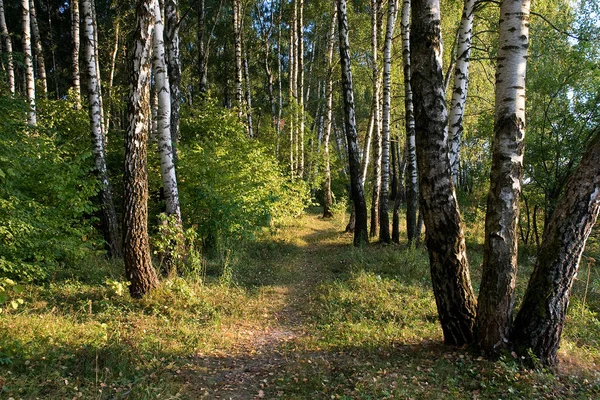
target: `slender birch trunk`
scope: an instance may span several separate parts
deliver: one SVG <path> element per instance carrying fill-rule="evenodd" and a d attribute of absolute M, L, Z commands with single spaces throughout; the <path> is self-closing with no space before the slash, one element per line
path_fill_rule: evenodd
<path fill-rule="evenodd" d="M 125 141 L 124 206 L 124 256 L 126 276 L 131 283 L 129 289 L 132 297 L 141 297 L 157 286 L 158 282 L 157 276 L 151 261 L 147 227 L 148 213 L 147 203 L 148 199 L 147 154 L 148 126 L 147 122 L 150 112 L 149 100 L 150 72 L 150 53 L 154 24 L 154 3 L 158 0 L 138 0 L 136 4 L 136 25 L 130 68 L 130 89 L 128 101 L 128 126 Z"/>
<path fill-rule="evenodd" d="M 79 4 L 79 0 L 71 0 L 71 17 L 72 21 L 71 28 L 72 41 L 73 45 L 72 56 L 72 73 L 73 89 L 77 106 L 77 107 L 81 107 L 81 91 L 80 76 L 79 63 L 80 41 L 80 23 Z"/>
<path fill-rule="evenodd" d="M 276 138 L 276 157 L 280 156 L 279 155 L 279 147 L 281 131 L 281 124 L 283 105 L 282 77 L 281 52 L 281 30 L 283 2 L 280 0 L 279 5 L 279 9 L 277 35 L 277 66 L 278 74 L 277 78 L 278 92 L 278 107 L 277 111 Z"/>
<path fill-rule="evenodd" d="M 205 53 L 206 51 L 204 42 L 206 42 L 204 38 L 206 31 L 206 21 L 205 0 L 198 0 L 198 16 L 197 35 L 198 57 L 199 86 L 199 92 L 204 95 L 207 91 L 207 70 L 205 60 Z"/>
<path fill-rule="evenodd" d="M 304 99 L 304 37 L 303 28 L 304 0 L 298 0 L 298 25 L 297 29 L 298 51 L 297 59 L 298 61 L 298 89 L 297 98 L 299 103 L 298 108 L 299 130 L 299 136 L 298 141 L 300 146 L 298 156 L 299 156 L 298 167 L 298 174 L 301 179 L 304 177 L 305 159 L 304 139 L 305 131 Z"/>
<path fill-rule="evenodd" d="M 13 56 L 12 43 L 6 23 L 5 16 L 5 12 L 3 2 L 3 0 L 0 0 L 0 32 L 7 54 L 7 70 L 9 90 L 11 94 L 15 94 L 15 77 Z"/>
<path fill-rule="evenodd" d="M 48 91 L 47 84 L 47 78 L 46 74 L 45 61 L 39 28 L 37 21 L 37 15 L 34 0 L 29 0 L 30 4 L 30 11 L 31 31 L 35 53 L 35 59 L 37 60 L 37 64 L 38 74 L 40 81 L 43 95 L 47 96 Z"/>
<path fill-rule="evenodd" d="M 105 140 L 108 132 L 108 128 L 104 125 L 105 119 L 104 103 L 102 85 L 100 64 L 99 51 L 98 45 L 94 47 L 95 53 L 96 69 L 98 82 L 99 102 L 100 107 L 101 119 L 103 126 L 103 133 L 105 136 Z M 98 43 L 98 27 L 96 13 L 95 0 L 91 0 L 92 19 L 94 27 L 94 35 L 95 43 Z"/>
<path fill-rule="evenodd" d="M 529 349 L 539 361 L 547 365 L 557 364 L 557 354 L 568 307 L 572 287 L 587 240 L 596 222 L 600 208 L 600 131 L 584 155 L 579 166 L 568 180 L 563 194 L 544 232 L 543 242 L 538 252 L 538 257 L 519 312 L 516 317 L 511 337 L 515 348 L 519 355 L 527 357 Z"/>
<path fill-rule="evenodd" d="M 360 181 L 361 173 L 360 156 L 355 118 L 354 97 L 352 75 L 350 63 L 350 47 L 348 33 L 347 9 L 346 0 L 337 0 L 338 16 L 340 57 L 342 74 L 342 84 L 343 88 L 346 135 L 348 146 L 348 153 L 352 198 L 356 212 L 356 225 L 354 233 L 354 246 L 359 246 L 368 243 L 367 216 L 367 212 L 363 186 Z"/>
<path fill-rule="evenodd" d="M 122 256 L 121 240 L 118 228 L 118 220 L 115 209 L 110 181 L 108 176 L 105 152 L 105 137 L 103 133 L 102 118 L 100 111 L 100 97 L 98 89 L 97 64 L 95 59 L 96 53 L 94 48 L 96 45 L 90 0 L 82 0 L 81 4 L 85 29 L 84 44 L 87 73 L 87 79 L 89 106 L 89 114 L 91 129 L 92 150 L 95 162 L 95 171 L 100 183 L 100 199 L 104 236 L 109 248 L 109 255 L 116 258 Z"/>
<path fill-rule="evenodd" d="M 514 289 L 517 275 L 519 202 L 522 176 L 525 128 L 525 78 L 528 42 L 530 0 L 502 0 L 500 8 L 500 28 L 496 81 L 494 137 L 492 143 L 492 162 L 486 214 L 483 270 L 477 313 L 477 339 L 482 350 L 489 354 L 494 354 L 507 345 L 513 313 L 514 301 Z"/>
<path fill-rule="evenodd" d="M 290 135 L 289 133 L 290 147 L 290 164 L 291 178 L 295 179 L 296 175 L 294 143 L 296 126 L 295 122 L 296 108 L 295 96 L 296 68 L 296 49 L 295 42 L 296 34 L 295 34 L 297 23 L 296 0 L 292 0 L 291 4 L 293 8 L 291 12 L 292 17 L 289 26 L 289 66 L 288 81 L 289 85 L 288 94 L 288 107 L 290 112 L 289 119 Z"/>
<path fill-rule="evenodd" d="M 471 45 L 473 32 L 473 26 L 474 8 L 476 0 L 465 0 L 464 7 L 458 34 L 457 55 L 454 76 L 451 104 L 449 111 L 449 125 L 448 129 L 449 153 L 453 184 L 456 186 L 458 182 L 458 174 L 460 162 L 460 149 L 463 130 L 463 120 L 467 96 L 469 76 L 469 69 Z"/>
<path fill-rule="evenodd" d="M 411 63 L 410 30 L 411 0 L 403 0 L 401 23 L 402 46 L 404 81 L 405 102 L 406 156 L 406 204 L 407 210 L 406 215 L 407 233 L 407 237 L 409 245 L 414 243 L 418 236 L 417 227 L 418 193 L 417 155 L 416 151 L 415 126 L 413 96 L 411 81 Z"/>
<path fill-rule="evenodd" d="M 52 61 L 52 71 L 53 79 L 55 87 L 55 98 L 58 99 L 60 98 L 58 78 L 58 70 L 56 60 L 56 47 L 54 42 L 54 38 L 52 20 L 52 13 L 48 12 L 47 16 L 48 16 L 48 40 Z M 50 0 L 46 0 L 46 9 L 50 10 Z"/>
<path fill-rule="evenodd" d="M 181 80 L 182 70 L 180 58 L 179 18 L 178 13 L 178 0 L 166 0 L 165 5 L 165 41 L 168 69 L 168 76 L 170 88 L 171 100 L 171 113 L 170 120 L 171 136 L 174 160 L 177 160 L 177 145 L 179 138 L 180 120 Z"/>
<path fill-rule="evenodd" d="M 400 155 L 400 147 L 397 141 L 394 146 L 397 159 L 396 195 L 394 203 L 392 227 L 392 241 L 395 243 L 400 243 L 400 217 L 399 213 L 401 204 L 404 197 L 404 178 L 406 166 L 405 158 Z"/>
<path fill-rule="evenodd" d="M 244 71 L 245 83 L 245 88 L 246 106 L 247 110 L 246 111 L 248 128 L 248 136 L 253 139 L 254 136 L 253 118 L 252 111 L 252 105 L 251 82 L 249 72 L 248 59 L 248 55 L 245 49 L 243 56 Z"/>
<path fill-rule="evenodd" d="M 421 205 L 426 229 L 427 248 L 429 253 L 432 285 L 446 345 L 463 345 L 472 342 L 475 319 L 476 303 L 470 279 L 463 228 L 455 192 L 451 181 L 446 134 L 447 114 L 443 80 L 442 57 L 442 45 L 439 0 L 414 0 L 412 8 L 412 31 L 410 36 L 412 73 L 411 82 L 414 93 L 416 140 Z"/>
<path fill-rule="evenodd" d="M 240 0 L 233 0 L 233 21 L 234 43 L 235 65 L 235 93 L 236 107 L 238 107 L 238 116 L 241 120 L 243 112 L 243 63 L 242 59 L 241 16 L 240 14 L 241 8 Z"/>
<path fill-rule="evenodd" d="M 380 99 L 381 95 L 380 77 L 378 61 L 378 41 L 380 33 L 379 30 L 378 16 L 381 8 L 381 0 L 371 0 L 371 47 L 373 90 L 372 110 L 371 120 L 374 138 L 373 171 L 373 186 L 370 219 L 370 237 L 376 236 L 379 229 L 379 207 L 382 175 L 381 171 L 382 151 Z"/>
<path fill-rule="evenodd" d="M 331 188 L 331 160 L 329 146 L 332 128 L 333 100 L 333 57 L 335 42 L 335 25 L 337 13 L 337 9 L 334 5 L 332 12 L 328 40 L 327 63 L 327 73 L 326 96 L 325 115 L 323 143 L 323 153 L 325 174 L 325 178 L 323 184 L 323 218 L 328 218 L 334 216 L 331 210 L 333 203 Z"/>
<path fill-rule="evenodd" d="M 112 114 L 113 95 L 112 90 L 113 89 L 114 77 L 116 66 L 116 62 L 118 51 L 119 46 L 119 42 L 120 26 L 118 19 L 115 24 L 115 39 L 112 53 L 111 54 L 111 66 L 109 74 L 109 79 L 107 87 L 107 98 L 108 100 L 107 111 L 105 115 L 105 121 L 104 125 L 107 131 L 110 129 L 110 125 Z"/>
<path fill-rule="evenodd" d="M 25 77 L 27 100 L 29 106 L 27 123 L 32 126 L 37 126 L 36 104 L 35 81 L 33 62 L 33 55 L 31 43 L 30 12 L 29 6 L 30 6 L 29 0 L 21 0 L 22 24 L 23 35 L 22 38 L 22 44 L 24 56 Z"/>
<path fill-rule="evenodd" d="M 389 187 L 390 165 L 390 126 L 391 104 L 391 62 L 392 40 L 397 11 L 395 0 L 388 0 L 388 16 L 384 49 L 383 91 L 382 145 L 381 182 L 381 187 L 379 205 L 380 208 L 379 213 L 379 235 L 380 241 L 391 244 L 389 216 Z"/>

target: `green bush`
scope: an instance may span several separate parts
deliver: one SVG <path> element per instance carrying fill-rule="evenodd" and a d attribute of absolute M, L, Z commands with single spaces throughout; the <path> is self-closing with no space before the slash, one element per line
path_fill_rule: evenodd
<path fill-rule="evenodd" d="M 184 219 L 186 223 L 197 228 L 198 233 L 205 243 L 220 248 L 224 241 L 250 237 L 258 228 L 273 225 L 287 218 L 295 217 L 302 213 L 309 200 L 308 190 L 304 182 L 292 182 L 286 178 L 275 157 L 258 141 L 247 137 L 243 126 L 231 111 L 220 108 L 213 102 L 207 101 L 200 110 L 190 110 L 182 120 L 181 127 L 182 140 L 179 149 L 179 179 Z"/>
<path fill-rule="evenodd" d="M 92 164 L 89 149 L 89 134 L 84 111 L 73 110 L 72 103 L 65 101 L 57 101 L 42 103 L 39 108 L 39 128 L 31 128 L 25 124 L 26 109 L 23 102 L 0 96 L 0 275 L 18 280 L 39 280 L 47 278 L 58 266 L 80 259 L 96 247 L 97 242 L 95 233 L 89 221 L 81 221 L 95 211 L 91 200 L 97 191 L 97 184 L 90 173 Z M 52 115 L 45 115 L 46 109 Z"/>

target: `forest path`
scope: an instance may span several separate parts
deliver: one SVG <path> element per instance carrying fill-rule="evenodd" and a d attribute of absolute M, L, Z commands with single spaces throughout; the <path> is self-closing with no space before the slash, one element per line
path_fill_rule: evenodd
<path fill-rule="evenodd" d="M 270 275 L 265 279 L 267 283 L 259 289 L 260 303 L 265 305 L 262 323 L 255 321 L 240 321 L 234 326 L 223 327 L 223 335 L 230 337 L 227 349 L 218 349 L 208 354 L 199 354 L 193 357 L 193 368 L 186 372 L 188 381 L 184 394 L 188 398 L 244 399 L 277 398 L 282 392 L 278 396 L 276 381 L 282 377 L 281 372 L 307 356 L 297 351 L 302 345 L 298 343 L 308 337 L 309 311 L 312 294 L 319 283 L 331 277 L 331 263 L 344 262 L 340 252 L 347 252 L 351 245 L 351 236 L 342 232 L 341 222 L 322 218 L 315 214 L 309 214 L 273 236 L 265 238 L 253 261 L 260 265 L 259 270 L 269 271 Z"/>

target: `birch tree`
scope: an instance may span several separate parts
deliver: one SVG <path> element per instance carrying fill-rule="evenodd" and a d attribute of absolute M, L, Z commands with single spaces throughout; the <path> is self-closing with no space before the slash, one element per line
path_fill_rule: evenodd
<path fill-rule="evenodd" d="M 457 43 L 457 55 L 454 70 L 454 79 L 452 93 L 451 105 L 449 111 L 449 125 L 448 129 L 449 155 L 453 182 L 456 187 L 458 180 L 458 174 L 460 162 L 460 153 L 461 139 L 463 131 L 463 121 L 468 89 L 470 56 L 473 31 L 473 20 L 476 0 L 465 0 L 464 7 L 458 32 Z"/>
<path fill-rule="evenodd" d="M 471 284 L 462 224 L 455 192 L 451 181 L 446 134 L 447 118 L 442 65 L 442 45 L 439 0 L 414 0 L 412 6 L 412 29 L 410 37 L 411 59 L 411 83 L 414 94 L 416 141 L 421 204 L 426 230 L 427 247 L 429 254 L 432 284 L 445 342 L 452 345 L 461 345 L 473 342 L 473 331 L 475 320 L 476 302 Z"/>
<path fill-rule="evenodd" d="M 388 0 L 388 15 L 384 48 L 383 93 L 382 144 L 381 183 L 381 188 L 379 204 L 380 209 L 379 214 L 380 221 L 379 228 L 379 236 L 381 241 L 387 243 L 391 243 L 389 216 L 389 209 L 388 205 L 389 195 L 390 157 L 390 125 L 391 103 L 391 62 L 392 40 L 396 16 L 396 0 Z"/>
<path fill-rule="evenodd" d="M 0 0 L 0 34 L 2 37 L 3 44 L 7 54 L 7 68 L 8 82 L 9 90 L 11 94 L 15 94 L 15 80 L 14 63 L 13 56 L 12 43 L 6 23 L 5 16 L 5 12 L 4 7 L 3 0 Z"/>
<path fill-rule="evenodd" d="M 492 143 L 492 159 L 486 216 L 483 269 L 477 316 L 477 339 L 480 346 L 485 352 L 492 354 L 505 347 L 508 341 L 510 325 L 512 318 L 515 286 L 517 273 L 519 200 L 521 192 L 525 127 L 525 78 L 528 42 L 530 0 L 503 0 L 500 5 L 499 40 L 496 76 L 494 135 Z"/>
<path fill-rule="evenodd" d="M 46 70 L 45 65 L 45 61 L 39 28 L 37 21 L 37 15 L 34 0 L 30 0 L 30 9 L 31 31 L 35 53 L 35 58 L 37 62 L 38 77 L 39 77 L 43 94 L 46 97 L 48 92 L 47 83 Z"/>
<path fill-rule="evenodd" d="M 234 44 L 235 66 L 235 95 L 236 105 L 238 108 L 238 116 L 242 118 L 243 96 L 243 72 L 242 49 L 242 41 L 241 34 L 242 36 L 241 21 L 241 0 L 233 0 L 233 22 Z"/>
<path fill-rule="evenodd" d="M 171 100 L 171 111 L 170 120 L 171 138 L 173 145 L 174 158 L 177 158 L 176 148 L 179 137 L 181 86 L 181 79 L 182 71 L 180 57 L 179 18 L 178 13 L 178 0 L 165 0 L 165 42 L 168 67 L 168 77 L 170 89 Z"/>
<path fill-rule="evenodd" d="M 333 57 L 335 42 L 335 25 L 337 13 L 337 7 L 334 6 L 332 12 L 328 38 L 327 63 L 327 80 L 325 93 L 326 97 L 323 145 L 324 171 L 325 177 L 323 184 L 323 218 L 333 217 L 331 209 L 333 202 L 331 187 L 331 172 L 330 141 L 332 129 L 333 105 Z"/>
<path fill-rule="evenodd" d="M 411 64 L 410 31 L 411 0 L 403 0 L 401 23 L 402 51 L 404 82 L 405 127 L 406 131 L 406 206 L 407 210 L 406 214 L 407 236 L 409 244 L 413 244 L 418 235 L 417 228 L 418 192 L 417 160 L 415 136 L 415 124 L 414 115 L 413 96 L 411 84 Z"/>
<path fill-rule="evenodd" d="M 364 168 L 362 177 L 366 177 L 368 164 L 369 146 L 372 137 L 374 142 L 373 149 L 373 186 L 370 219 L 370 237 L 376 236 L 379 224 L 380 196 L 382 176 L 381 168 L 382 156 L 382 148 L 380 106 L 381 90 L 378 57 L 379 48 L 378 41 L 380 35 L 378 17 L 381 6 L 381 0 L 371 0 L 371 54 L 373 89 L 373 96 L 371 110 L 371 115 L 369 125 L 369 132 L 365 144 L 365 151 L 363 151 L 363 162 Z"/>
<path fill-rule="evenodd" d="M 154 24 L 154 3 L 158 0 L 138 0 L 136 4 L 136 25 L 130 62 L 130 89 L 128 97 L 128 125 L 125 140 L 124 199 L 124 256 L 126 276 L 131 283 L 129 289 L 132 297 L 142 297 L 159 283 L 151 261 L 147 227 L 148 212 L 147 203 L 148 198 L 147 159 L 148 121 L 150 110 L 149 100 L 150 72 L 150 54 Z"/>
<path fill-rule="evenodd" d="M 354 98 L 352 76 L 350 61 L 350 47 L 348 35 L 347 5 L 345 0 L 336 0 L 337 2 L 340 59 L 342 75 L 342 88 L 343 86 L 345 128 L 348 147 L 348 155 L 352 198 L 355 208 L 355 215 L 354 246 L 360 246 L 368 242 L 367 217 L 367 212 L 363 186 L 361 183 L 361 166 L 355 115 Z"/>
<path fill-rule="evenodd" d="M 89 110 L 89 115 L 91 128 L 92 150 L 94 157 L 96 175 L 100 183 L 100 196 L 102 219 L 104 231 L 104 236 L 109 248 L 109 254 L 113 257 L 120 257 L 122 253 L 120 238 L 118 228 L 118 221 L 115 209 L 111 187 L 108 175 L 105 153 L 105 138 L 100 110 L 100 95 L 98 89 L 98 77 L 96 68 L 97 64 L 95 59 L 96 55 L 94 48 L 96 45 L 90 0 L 82 0 L 82 8 L 85 30 L 85 60 L 87 71 L 87 78 Z"/>
<path fill-rule="evenodd" d="M 304 176 L 305 161 L 304 138 L 305 131 L 304 98 L 304 35 L 303 31 L 304 19 L 304 0 L 298 0 L 297 3 L 298 10 L 297 29 L 297 52 L 298 50 L 297 57 L 298 65 L 297 69 L 298 75 L 297 88 L 298 110 L 299 127 L 298 141 L 299 145 L 298 156 L 298 174 L 301 180 Z"/>
<path fill-rule="evenodd" d="M 23 35 L 22 38 L 22 44 L 24 56 L 25 78 L 27 100 L 29 108 L 27 121 L 30 126 L 37 126 L 36 104 L 35 79 L 33 65 L 33 56 L 31 42 L 31 37 L 29 0 L 21 0 L 21 17 Z"/>
<path fill-rule="evenodd" d="M 79 0 L 71 0 L 71 32 L 73 48 L 72 51 L 72 75 L 73 89 L 77 106 L 79 107 L 81 103 L 81 91 L 80 76 L 79 63 L 80 41 L 80 23 Z"/>

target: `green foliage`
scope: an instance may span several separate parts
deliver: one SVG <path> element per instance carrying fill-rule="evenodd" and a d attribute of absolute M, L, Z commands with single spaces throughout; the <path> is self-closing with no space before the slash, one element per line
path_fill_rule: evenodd
<path fill-rule="evenodd" d="M 65 101 L 40 103 L 40 128 L 32 128 L 25 125 L 25 112 L 21 101 L 0 97 L 0 275 L 21 280 L 37 280 L 47 278 L 59 265 L 77 260 L 96 248 L 97 242 L 94 231 L 89 222 L 83 220 L 95 211 L 91 199 L 97 191 L 97 184 L 91 176 L 91 163 L 89 151 L 83 147 L 81 137 L 88 138 L 87 124 L 82 124 L 84 113 L 72 109 L 72 104 Z M 89 148 L 89 140 L 85 143 Z"/>
<path fill-rule="evenodd" d="M 274 157 L 256 140 L 247 138 L 243 127 L 232 112 L 221 108 L 211 101 L 207 101 L 200 110 L 189 110 L 182 120 L 181 128 L 182 142 L 179 148 L 179 176 L 183 213 L 187 225 L 197 227 L 197 231 L 204 242 L 218 248 L 222 247 L 224 241 L 250 237 L 260 227 L 275 224 L 287 218 L 293 218 L 301 214 L 308 201 L 308 191 L 303 181 L 291 182 L 286 178 Z"/>
<path fill-rule="evenodd" d="M 23 291 L 24 287 L 18 284 L 12 280 L 8 278 L 0 278 L 0 314 L 4 311 L 2 307 L 4 304 L 8 304 L 8 308 L 13 310 L 17 308 L 24 303 L 23 298 L 16 298 L 15 296 L 19 294 Z"/>

